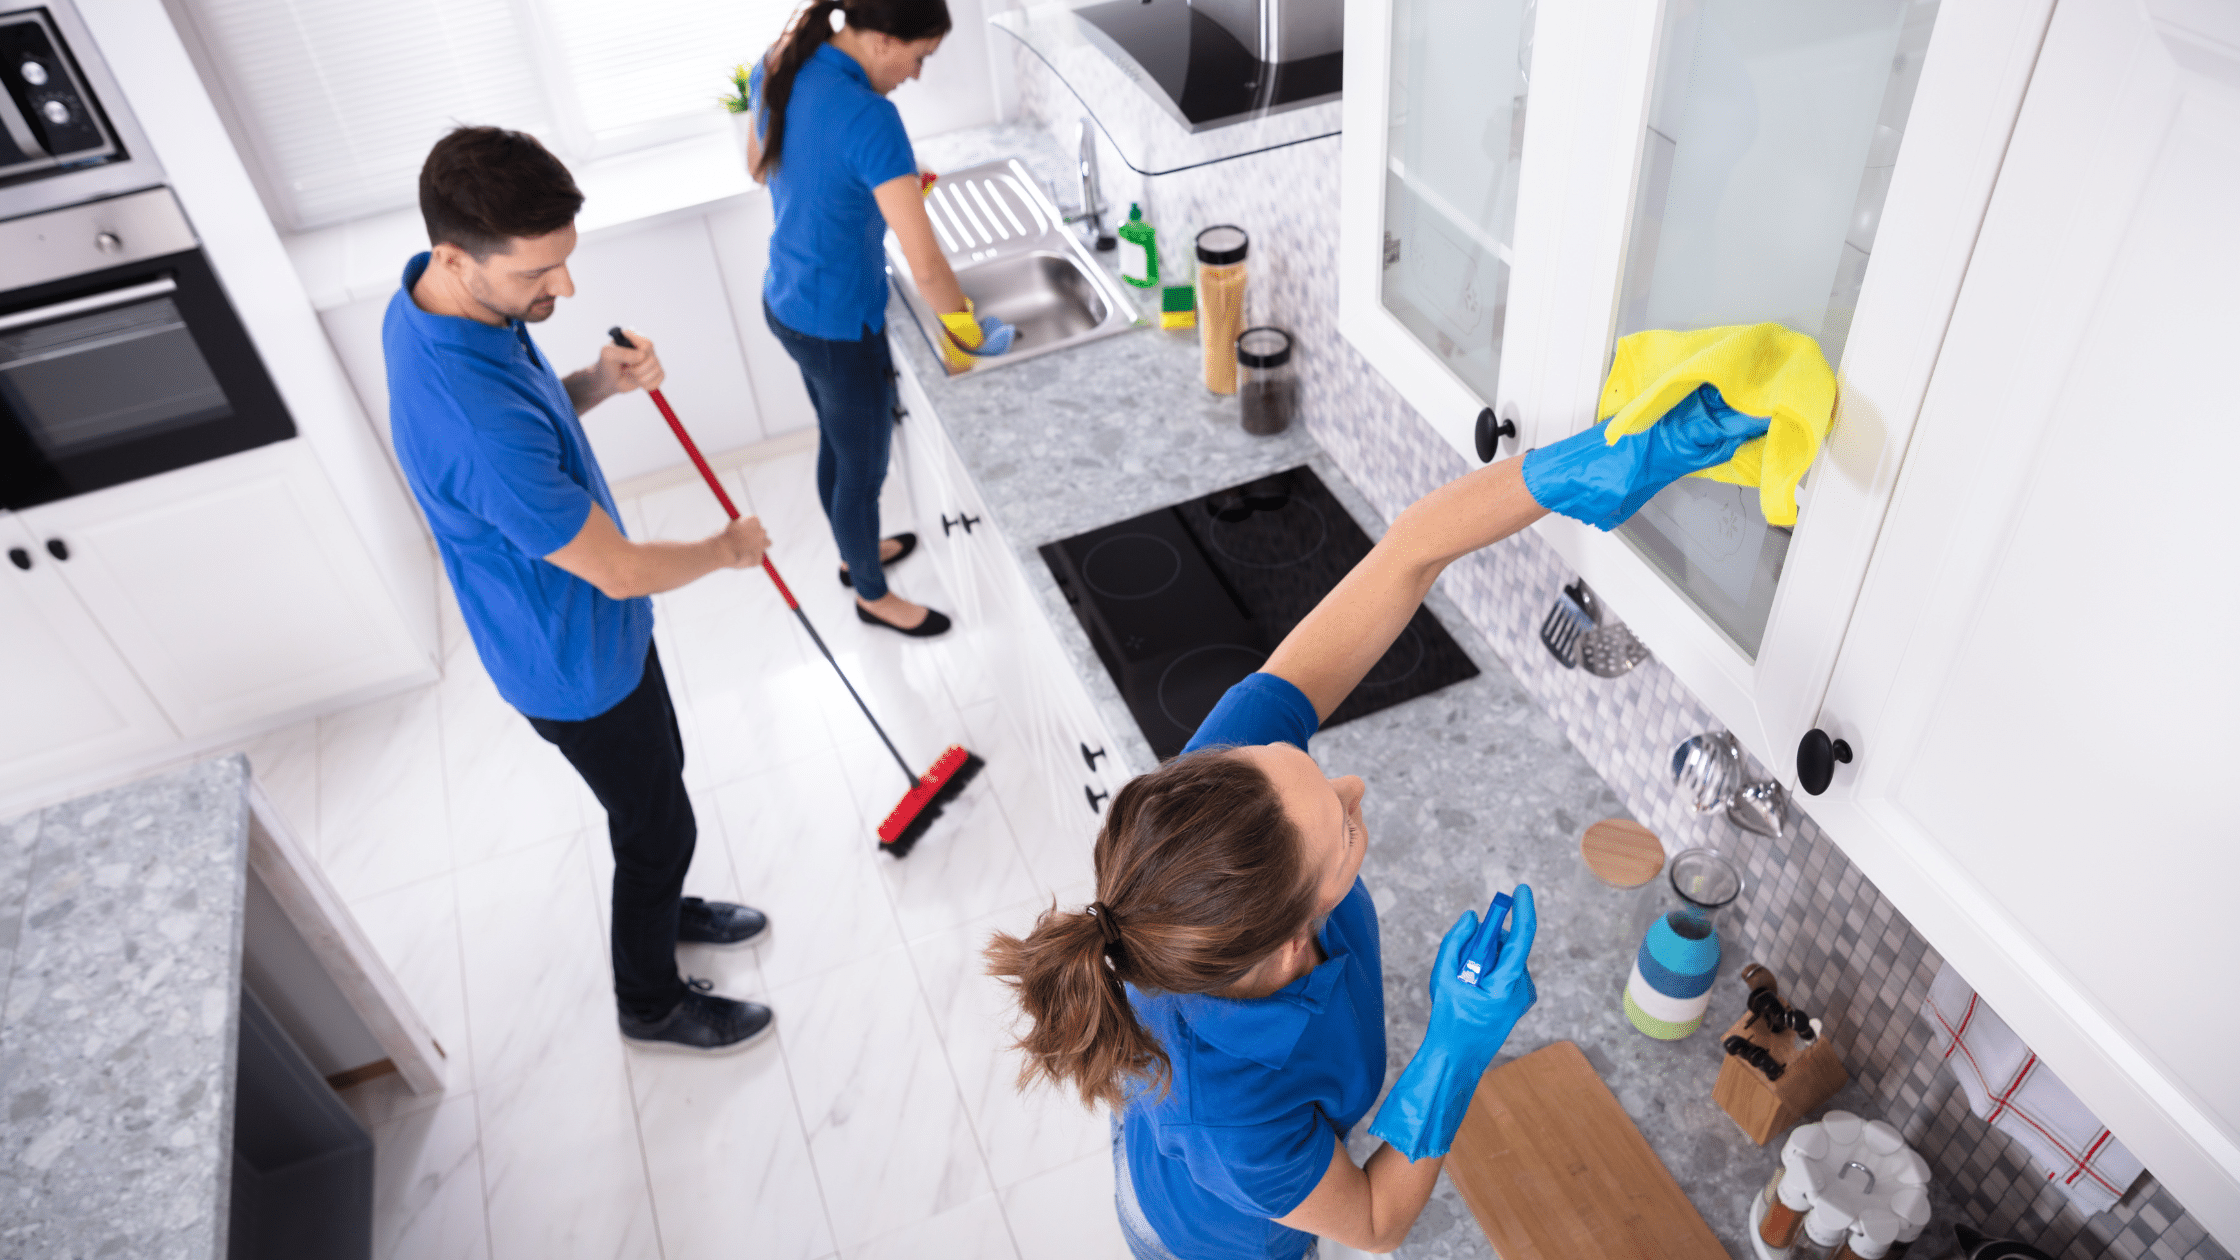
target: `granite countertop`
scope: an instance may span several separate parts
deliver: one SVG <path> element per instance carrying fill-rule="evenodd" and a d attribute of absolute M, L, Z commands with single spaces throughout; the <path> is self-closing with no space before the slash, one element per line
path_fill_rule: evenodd
<path fill-rule="evenodd" d="M 247 759 L 234 754 L 0 822 L 0 1081 L 8 1113 L 0 1135 L 0 1255 L 69 1257 L 121 1256 L 202 1260 L 224 1253 L 248 833 Z"/>
<path fill-rule="evenodd" d="M 1426 603 L 1483 672 L 1478 677 L 1317 735 L 1313 751 L 1328 772 L 1362 775 L 1370 843 L 1362 874 L 1379 910 L 1386 974 L 1389 1084 L 1416 1050 L 1429 1012 L 1424 973 L 1444 931 L 1461 912 L 1520 881 L 1534 885 L 1542 920 L 1533 965 L 1540 1000 L 1512 1037 L 1503 1060 L 1563 1039 L 1577 1043 L 1732 1254 L 1747 1258 L 1747 1204 L 1776 1166 L 1778 1149 L 1754 1146 L 1710 1098 L 1723 1056 L 1717 1034 L 1743 1014 L 1744 987 L 1733 978 L 1747 960 L 1728 947 L 1702 1033 L 1677 1043 L 1654 1042 L 1629 1026 L 1619 996 L 1648 923 L 1679 903 L 1662 877 L 1639 889 L 1617 890 L 1597 881 L 1579 858 L 1578 840 L 1590 822 L 1627 813 L 1623 804 L 1451 603 L 1436 588 Z M 1203 389 L 1197 335 L 1143 328 L 994 371 L 949 379 L 898 301 L 890 307 L 890 335 L 900 361 L 919 383 L 1128 765 L 1139 772 L 1156 761 L 1037 551 L 1038 545 L 1303 463 L 1312 467 L 1373 539 L 1387 524 L 1302 427 L 1265 439 L 1242 432 L 1236 400 Z M 1038 171 L 1071 167 L 1042 132 L 1014 126 L 961 134 L 918 146 L 935 170 L 1018 154 Z M 1445 1178 L 1399 1256 L 1492 1257 L 1491 1248 Z M 1375 1147 L 1362 1126 L 1353 1141 L 1357 1158 Z M 1864 1108 L 1854 1084 L 1832 1101 Z"/>

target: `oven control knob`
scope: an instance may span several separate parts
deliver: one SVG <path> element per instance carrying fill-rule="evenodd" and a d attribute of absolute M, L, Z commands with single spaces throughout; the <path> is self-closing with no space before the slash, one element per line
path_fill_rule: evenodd
<path fill-rule="evenodd" d="M 102 232 L 95 237 L 95 246 L 101 252 L 107 254 L 114 254 L 120 252 L 123 247 L 123 243 L 119 237 L 112 233 Z"/>
<path fill-rule="evenodd" d="M 51 125 L 62 126 L 68 124 L 72 117 L 69 107 L 61 100 L 49 99 L 40 105 L 40 112 Z"/>
<path fill-rule="evenodd" d="M 46 68 L 40 63 L 34 60 L 25 60 L 20 67 L 20 73 L 24 81 L 35 87 L 45 85 L 49 77 Z"/>

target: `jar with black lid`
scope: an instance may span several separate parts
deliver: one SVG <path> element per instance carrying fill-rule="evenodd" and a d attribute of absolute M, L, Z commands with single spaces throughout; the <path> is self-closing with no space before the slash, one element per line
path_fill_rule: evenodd
<path fill-rule="evenodd" d="M 1265 436 L 1281 433 L 1289 427 L 1297 408 L 1298 387 L 1295 368 L 1292 362 L 1293 339 L 1287 331 L 1269 325 L 1245 329 L 1235 339 L 1242 426 L 1248 433 Z"/>

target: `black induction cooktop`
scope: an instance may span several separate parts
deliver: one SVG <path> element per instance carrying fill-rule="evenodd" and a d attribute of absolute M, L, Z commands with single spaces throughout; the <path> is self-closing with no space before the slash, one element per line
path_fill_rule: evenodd
<path fill-rule="evenodd" d="M 1310 468 L 1303 466 L 1045 545 L 1039 550 L 1156 755 L 1163 759 L 1177 755 L 1225 690 L 1261 666 L 1275 646 L 1371 548 L 1371 542 Z M 1477 675 L 1478 669 L 1429 610 L 1419 608 L 1399 638 L 1323 727 L 1339 725 Z"/>

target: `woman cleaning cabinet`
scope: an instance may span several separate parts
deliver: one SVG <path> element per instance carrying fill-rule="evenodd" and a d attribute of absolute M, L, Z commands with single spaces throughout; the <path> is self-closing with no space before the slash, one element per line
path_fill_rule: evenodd
<path fill-rule="evenodd" d="M 888 290 L 881 250 L 883 233 L 893 229 L 922 293 L 942 317 L 945 357 L 953 367 L 1008 349 L 1015 331 L 989 318 L 977 317 L 941 253 L 924 206 L 918 167 L 899 114 L 886 95 L 918 75 L 952 25 L 943 0 L 816 0 L 750 73 L 754 126 L 749 143 L 750 171 L 771 189 L 775 220 L 763 295 L 766 320 L 801 372 L 819 422 L 818 491 L 843 562 L 838 579 L 855 590 L 859 620 L 913 637 L 938 636 L 952 625 L 948 616 L 891 592 L 884 571 L 916 549 L 914 534 L 880 537 L 877 503 L 888 467 L 894 403 L 891 362 L 884 332 Z"/>

